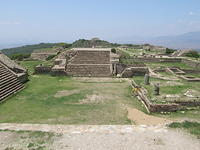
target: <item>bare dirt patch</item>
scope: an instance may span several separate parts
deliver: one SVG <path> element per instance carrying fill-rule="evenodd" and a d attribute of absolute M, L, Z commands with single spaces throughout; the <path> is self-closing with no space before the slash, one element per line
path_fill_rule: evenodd
<path fill-rule="evenodd" d="M 95 103 L 93 104 L 103 103 L 105 99 L 105 97 L 101 95 L 95 94 L 91 94 L 93 95 L 87 95 L 86 98 L 80 101 L 80 104 L 82 104 Z"/>
<path fill-rule="evenodd" d="M 185 149 L 190 150 L 199 150 L 200 144 L 199 140 L 179 130 L 172 130 L 162 126 L 140 126 L 124 125 L 126 126 L 118 125 L 104 125 L 100 126 L 82 125 L 78 126 L 72 125 L 59 125 L 37 124 L 0 124 L 0 129 L 9 129 L 15 131 L 0 131 L 0 149 L 52 149 L 58 150 L 89 149 L 102 150 L 106 149 L 113 150 L 128 150 L 126 149 L 135 150 L 171 150 L 169 149 L 181 150 Z M 41 131 L 46 133 L 39 132 L 39 135 L 34 138 L 32 136 L 36 134 L 29 134 L 25 133 L 13 132 L 18 130 L 29 131 Z M 52 137 L 49 131 L 55 133 Z M 50 136 L 50 140 L 48 140 Z"/>
<path fill-rule="evenodd" d="M 81 91 L 79 90 L 65 90 L 61 91 L 58 91 L 54 96 L 55 98 L 59 98 L 62 97 L 67 96 L 78 93 Z"/>
<path fill-rule="evenodd" d="M 133 121 L 138 125 L 156 125 L 167 124 L 171 122 L 173 121 L 167 119 L 153 116 L 148 115 L 143 112 L 138 110 L 134 108 L 128 108 L 128 118 Z"/>
<path fill-rule="evenodd" d="M 80 77 L 82 78 L 78 77 L 74 77 L 73 79 L 85 82 L 98 82 L 96 83 L 100 82 L 98 83 L 103 82 L 120 82 L 118 83 L 126 81 L 128 79 L 114 78 L 102 78 L 88 77 Z"/>

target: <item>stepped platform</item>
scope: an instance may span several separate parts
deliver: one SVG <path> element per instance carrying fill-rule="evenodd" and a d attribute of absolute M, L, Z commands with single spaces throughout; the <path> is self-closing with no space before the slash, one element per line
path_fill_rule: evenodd
<path fill-rule="evenodd" d="M 0 85 L 0 101 L 1 101 L 7 97 L 15 93 L 20 90 L 24 87 L 22 83 L 19 81 L 17 77 L 12 70 L 11 70 L 6 66 L 2 63 L 0 61 L 0 82 L 1 80 Z"/>
<path fill-rule="evenodd" d="M 66 71 L 67 75 L 73 76 L 86 77 L 108 77 L 112 75 L 112 70 L 111 53 L 111 49 L 84 48 L 77 48 L 72 50 L 73 51 L 73 55 L 68 61 L 66 67 Z"/>

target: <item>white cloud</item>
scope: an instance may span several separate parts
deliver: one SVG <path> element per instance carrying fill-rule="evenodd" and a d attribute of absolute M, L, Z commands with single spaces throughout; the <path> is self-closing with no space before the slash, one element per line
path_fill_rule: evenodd
<path fill-rule="evenodd" d="M 0 25 L 20 25 L 21 23 L 22 22 L 16 21 L 0 21 Z"/>

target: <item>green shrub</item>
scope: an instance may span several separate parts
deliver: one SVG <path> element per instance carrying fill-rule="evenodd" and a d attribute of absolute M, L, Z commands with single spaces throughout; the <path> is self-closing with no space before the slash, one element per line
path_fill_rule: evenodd
<path fill-rule="evenodd" d="M 166 48 L 166 54 L 170 54 L 176 51 L 173 49 Z"/>
<path fill-rule="evenodd" d="M 112 53 L 116 53 L 116 49 L 114 48 L 112 48 L 111 51 Z"/>
<path fill-rule="evenodd" d="M 180 128 L 184 129 L 188 131 L 192 134 L 198 136 L 196 137 L 200 139 L 200 123 L 196 122 L 193 122 L 185 121 L 181 123 L 177 122 L 174 122 L 169 125 L 170 128 Z"/>
<path fill-rule="evenodd" d="M 46 61 L 53 59 L 56 55 L 49 55 L 46 59 Z"/>
<path fill-rule="evenodd" d="M 14 54 L 10 56 L 11 59 L 21 61 L 26 58 L 29 58 L 30 56 L 30 54 Z"/>
<path fill-rule="evenodd" d="M 199 58 L 200 56 L 200 54 L 196 51 L 191 51 L 185 54 L 187 55 L 185 56 L 190 57 Z"/>

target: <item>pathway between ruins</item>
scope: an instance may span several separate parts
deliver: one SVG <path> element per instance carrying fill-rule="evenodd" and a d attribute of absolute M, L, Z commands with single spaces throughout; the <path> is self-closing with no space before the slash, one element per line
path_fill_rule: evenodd
<path fill-rule="evenodd" d="M 0 128 L 2 130 L 8 129 L 17 131 L 22 130 L 39 131 L 52 132 L 57 133 L 62 135 L 55 137 L 53 143 L 49 146 L 53 149 L 93 149 L 98 150 L 107 149 L 114 150 L 123 149 L 146 150 L 167 150 L 171 149 L 176 150 L 185 150 L 183 149 L 192 150 L 199 150 L 200 145 L 200 141 L 194 137 L 186 133 L 179 130 L 173 130 L 163 126 L 164 125 L 156 126 L 150 126 L 140 125 L 136 126 L 132 125 L 59 125 L 37 124 L 23 124 L 1 123 Z M 4 143 L 5 134 L 0 133 L 0 148 Z"/>

